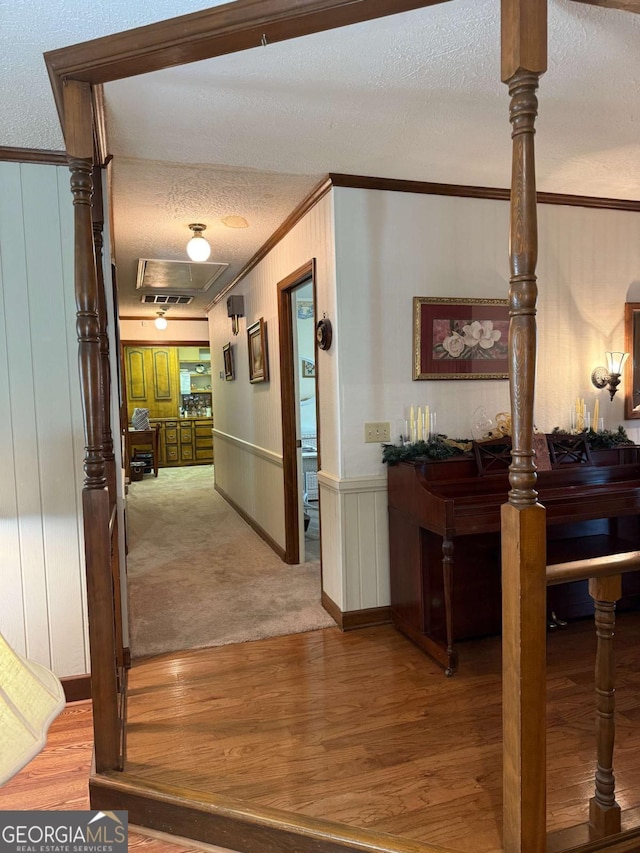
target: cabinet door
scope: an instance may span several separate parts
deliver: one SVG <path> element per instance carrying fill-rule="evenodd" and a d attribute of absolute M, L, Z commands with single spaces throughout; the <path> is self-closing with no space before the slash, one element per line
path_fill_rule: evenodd
<path fill-rule="evenodd" d="M 124 346 L 124 362 L 126 375 L 127 404 L 130 417 L 136 407 L 149 409 L 150 418 L 171 418 L 177 416 L 180 403 L 178 359 L 176 347 L 141 347 Z"/>

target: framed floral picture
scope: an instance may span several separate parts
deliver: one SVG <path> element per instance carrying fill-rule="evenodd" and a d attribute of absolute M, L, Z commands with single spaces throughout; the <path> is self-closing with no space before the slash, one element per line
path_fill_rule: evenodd
<path fill-rule="evenodd" d="M 223 346 L 224 374 L 226 381 L 231 381 L 235 379 L 233 349 L 231 343 L 228 343 Z"/>
<path fill-rule="evenodd" d="M 509 322 L 508 301 L 504 299 L 482 299 L 413 297 L 413 310 L 414 380 L 447 379 L 508 379 L 508 340 Z"/>
<path fill-rule="evenodd" d="M 266 324 L 263 318 L 261 318 L 247 329 L 249 368 L 250 383 L 256 383 L 265 382 L 269 380 Z"/>

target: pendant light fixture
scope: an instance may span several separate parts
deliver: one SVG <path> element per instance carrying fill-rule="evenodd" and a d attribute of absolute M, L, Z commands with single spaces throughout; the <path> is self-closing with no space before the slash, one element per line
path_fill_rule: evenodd
<path fill-rule="evenodd" d="M 168 323 L 164 315 L 166 309 L 157 312 L 157 317 L 154 323 L 155 327 L 160 330 L 166 330 Z"/>
<path fill-rule="evenodd" d="M 192 261 L 201 263 L 206 261 L 209 257 L 211 252 L 211 246 L 203 236 L 202 232 L 206 229 L 206 225 L 198 223 L 193 223 L 188 226 L 193 232 L 193 236 L 187 244 L 186 250 L 188 255 Z"/>

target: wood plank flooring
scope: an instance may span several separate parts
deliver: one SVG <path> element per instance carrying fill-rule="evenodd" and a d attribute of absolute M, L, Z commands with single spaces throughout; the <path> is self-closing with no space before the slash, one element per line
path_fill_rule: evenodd
<path fill-rule="evenodd" d="M 476 853 L 501 851 L 501 729 L 500 650 L 498 637 L 460 645 L 460 673 L 446 680 L 440 668 L 389 625 L 342 634 L 335 629 L 152 658 L 135 665 L 130 674 L 127 770 L 138 777 L 233 797 L 238 800 Z M 548 635 L 548 829 L 554 832 L 586 821 L 595 761 L 593 678 L 595 644 L 593 624 L 588 620 Z M 617 795 L 622 809 L 640 807 L 640 614 L 621 615 L 616 640 L 618 666 Z"/>
<path fill-rule="evenodd" d="M 89 701 L 69 704 L 50 728 L 45 749 L 11 780 L 0 788 L 0 810 L 89 810 L 88 785 L 93 746 L 92 705 Z M 233 853 L 220 848 L 204 845 L 194 845 L 188 841 L 144 830 L 144 834 L 129 829 L 129 849 L 140 849 L 147 853 L 191 853 L 198 849 L 204 849 L 212 853 Z"/>

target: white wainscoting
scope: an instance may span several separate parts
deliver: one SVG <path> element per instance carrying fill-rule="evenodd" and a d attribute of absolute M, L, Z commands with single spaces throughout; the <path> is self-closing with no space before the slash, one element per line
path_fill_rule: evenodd
<path fill-rule="evenodd" d="M 323 590 L 343 612 L 386 606 L 390 604 L 387 475 L 340 479 L 320 470 L 318 477 L 320 492 L 323 571 Z"/>
<path fill-rule="evenodd" d="M 2 478 L 0 489 L 0 630 L 16 650 L 52 668 L 60 677 L 81 674 L 89 670 L 81 506 L 82 461 L 84 444 L 77 361 L 73 267 L 73 211 L 67 167 L 0 162 L 0 400 L 0 470 Z"/>
<path fill-rule="evenodd" d="M 217 486 L 251 517 L 255 523 L 279 545 L 285 549 L 284 488 L 283 460 L 281 455 L 213 428 L 214 441 L 215 479 Z"/>

